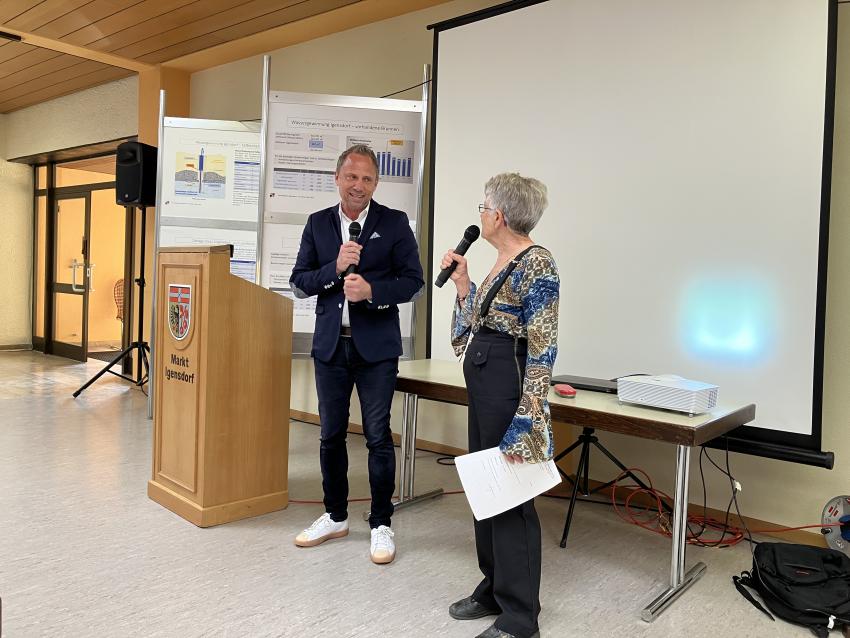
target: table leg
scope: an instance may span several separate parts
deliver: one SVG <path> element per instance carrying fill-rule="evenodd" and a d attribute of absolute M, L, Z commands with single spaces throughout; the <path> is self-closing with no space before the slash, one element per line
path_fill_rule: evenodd
<path fill-rule="evenodd" d="M 687 514 L 690 447 L 682 445 L 677 445 L 677 463 L 673 521 L 672 551 L 669 587 L 646 607 L 641 612 L 642 619 L 647 622 L 652 622 L 677 598 L 703 575 L 706 569 L 706 565 L 700 561 L 685 574 L 685 564 L 687 541 Z"/>
<path fill-rule="evenodd" d="M 415 459 L 417 431 L 418 417 L 418 395 L 412 395 L 411 400 L 411 414 L 409 422 L 408 435 L 409 439 L 408 444 L 409 457 L 407 463 L 408 476 L 407 495 L 410 498 L 415 496 L 414 484 L 415 476 Z"/>
<path fill-rule="evenodd" d="M 440 488 L 416 496 L 414 488 L 415 472 L 415 459 L 418 417 L 418 395 L 406 393 L 405 397 L 410 399 L 405 404 L 406 411 L 409 415 L 408 422 L 406 451 L 407 461 L 404 468 L 407 472 L 406 476 L 401 476 L 400 480 L 406 483 L 406 491 L 403 497 L 400 491 L 400 498 L 394 505 L 396 510 L 411 506 L 416 503 L 442 495 L 444 491 Z"/>
<path fill-rule="evenodd" d="M 409 446 L 408 442 L 411 416 L 411 409 L 412 395 L 405 393 L 402 396 L 403 400 L 402 409 L 402 429 L 400 438 L 399 453 L 399 466 L 397 470 L 398 494 L 399 501 L 404 501 L 407 495 L 407 488 L 408 448 Z"/>

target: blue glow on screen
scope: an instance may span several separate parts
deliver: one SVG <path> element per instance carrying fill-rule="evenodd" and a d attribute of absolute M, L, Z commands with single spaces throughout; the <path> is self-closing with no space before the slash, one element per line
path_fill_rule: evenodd
<path fill-rule="evenodd" d="M 769 286 L 759 280 L 728 277 L 696 280 L 686 288 L 683 298 L 680 328 L 685 348 L 688 353 L 703 358 L 707 357 L 717 360 L 749 362 L 765 358 L 775 339 L 778 318 L 774 296 Z"/>

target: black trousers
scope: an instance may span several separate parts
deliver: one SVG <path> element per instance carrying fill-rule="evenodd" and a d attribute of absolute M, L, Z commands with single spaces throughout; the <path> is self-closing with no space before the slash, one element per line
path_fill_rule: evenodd
<path fill-rule="evenodd" d="M 540 611 L 539 594 L 541 574 L 541 529 L 534 502 L 530 500 L 499 515 L 474 523 L 478 563 L 484 577 L 471 596 L 479 603 L 502 611 L 495 622 L 496 627 L 519 638 L 527 638 L 538 630 L 537 619 Z M 475 335 L 466 352 L 464 363 L 464 372 L 469 398 L 468 424 L 470 453 L 498 446 L 512 420 L 520 400 L 528 346 L 523 340 L 516 341 L 508 335 L 484 328 Z"/>
<path fill-rule="evenodd" d="M 374 362 L 364 361 L 350 337 L 340 337 L 336 351 L 328 362 L 315 360 L 315 375 L 321 425 L 320 462 L 321 466 L 325 508 L 335 522 L 347 519 L 347 501 L 349 492 L 346 438 L 352 389 L 356 385 L 360 400 L 364 434 L 368 451 L 368 468 L 371 493 L 370 528 L 382 525 L 390 526 L 393 512 L 392 496 L 395 488 L 395 452 L 390 426 L 390 410 L 398 372 L 398 358 Z"/>

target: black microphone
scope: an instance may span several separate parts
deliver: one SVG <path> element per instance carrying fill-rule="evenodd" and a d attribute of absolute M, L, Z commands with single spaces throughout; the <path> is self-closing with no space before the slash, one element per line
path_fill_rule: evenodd
<path fill-rule="evenodd" d="M 464 255 L 472 243 L 477 240 L 480 234 L 480 228 L 476 225 L 470 225 L 464 232 L 464 236 L 457 246 L 454 252 L 460 255 Z M 449 267 L 442 269 L 435 282 L 435 286 L 439 288 L 443 286 L 457 267 L 457 262 L 453 261 Z"/>
<path fill-rule="evenodd" d="M 361 233 L 361 226 L 359 222 L 355 221 L 350 224 L 349 229 L 349 241 L 356 241 Z M 345 271 L 343 275 L 343 278 L 355 272 L 356 268 L 356 264 L 350 264 Z"/>

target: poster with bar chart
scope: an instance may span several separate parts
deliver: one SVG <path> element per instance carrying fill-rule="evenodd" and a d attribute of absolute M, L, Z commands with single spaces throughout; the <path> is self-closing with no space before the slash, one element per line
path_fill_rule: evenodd
<path fill-rule="evenodd" d="M 261 254 L 261 285 L 281 294 L 293 298 L 288 282 L 300 243 L 301 234 L 310 214 L 339 203 L 339 190 L 336 180 L 337 160 L 343 151 L 355 145 L 366 145 L 375 153 L 378 164 L 378 185 L 373 198 L 381 204 L 406 212 L 415 235 L 418 229 L 423 130 L 423 103 L 419 101 L 272 92 L 269 96 L 266 142 L 265 192 L 263 196 L 264 239 Z M 309 353 L 315 321 L 315 299 L 294 300 L 295 306 L 293 353 Z M 402 337 L 406 355 L 412 351 L 413 317 L 411 302 L 399 306 Z"/>
<path fill-rule="evenodd" d="M 413 180 L 412 167 L 413 169 L 414 141 L 408 140 L 391 139 L 386 142 L 385 150 L 376 150 L 376 156 L 378 160 L 380 180 L 386 182 L 395 182 L 412 184 Z"/>

